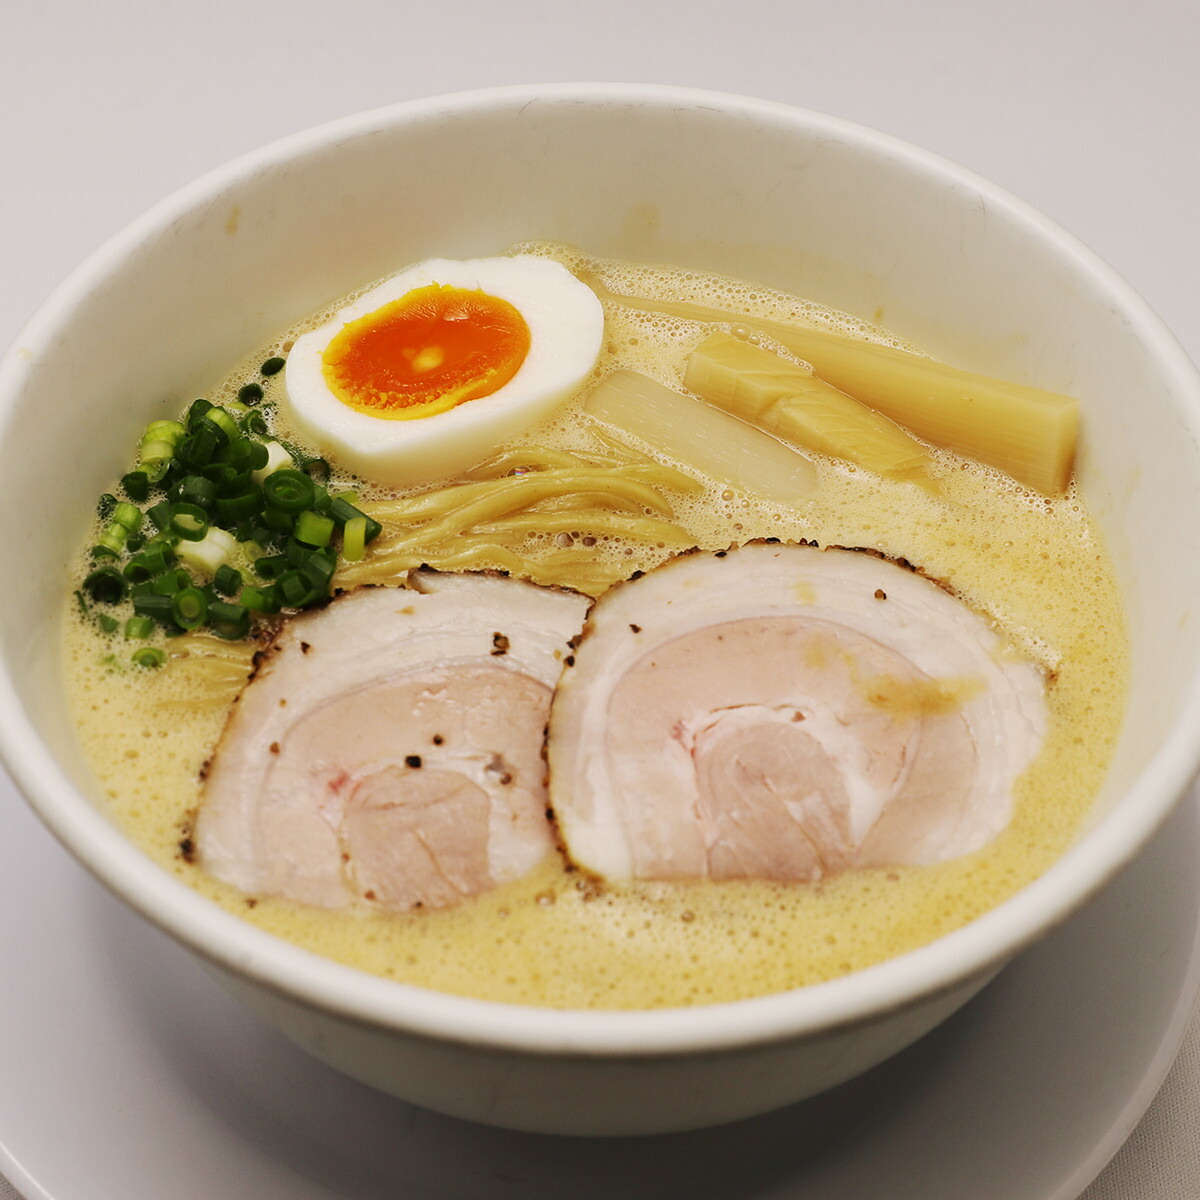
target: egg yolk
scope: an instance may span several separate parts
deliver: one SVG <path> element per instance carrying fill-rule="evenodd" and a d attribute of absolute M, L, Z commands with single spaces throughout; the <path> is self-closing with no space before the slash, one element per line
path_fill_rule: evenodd
<path fill-rule="evenodd" d="M 413 419 L 445 412 L 464 402 L 493 394 L 512 378 L 523 363 L 530 348 L 530 330 L 518 309 L 507 301 L 484 292 L 434 283 L 414 290 L 346 325 L 331 339 L 322 356 L 323 374 L 333 394 L 347 406 L 369 415 L 391 419 Z"/>

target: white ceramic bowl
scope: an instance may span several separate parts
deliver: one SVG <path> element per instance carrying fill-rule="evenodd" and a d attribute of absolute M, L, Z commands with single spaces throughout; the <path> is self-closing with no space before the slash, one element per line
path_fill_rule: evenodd
<path fill-rule="evenodd" d="M 0 627 L 0 742 L 11 774 L 47 825 L 114 892 L 202 958 L 232 989 L 312 1053 L 364 1080 L 421 1104 L 478 1121 L 549 1132 L 626 1133 L 688 1128 L 743 1117 L 809 1095 L 862 1071 L 927 1031 L 979 989 L 1007 960 L 1081 904 L 1140 849 L 1185 789 L 1200 758 L 1200 446 L 1200 380 L 1179 347 L 1134 292 L 1070 236 L 1001 190 L 925 152 L 835 119 L 756 100 L 652 86 L 558 85 L 501 89 L 408 103 L 318 128 L 242 158 L 171 197 L 110 242 L 68 279 L 24 330 L 0 368 L 0 477 L 9 498 L 37 496 L 37 521 L 7 516 L 0 531 L 0 560 L 8 564 Z M 596 254 L 691 265 L 773 284 L 872 317 L 958 364 L 1075 394 L 1085 403 L 1081 480 L 1118 564 L 1132 631 L 1132 694 L 1120 746 L 1091 824 L 1057 866 L 1008 902 L 932 945 L 845 979 L 761 999 L 685 1010 L 615 1013 L 535 1010 L 451 997 L 366 976 L 283 944 L 210 904 L 145 859 L 108 820 L 64 710 L 58 639 L 65 565 L 82 536 L 91 502 L 124 463 L 131 434 L 180 403 L 281 327 L 383 272 L 429 256 L 484 256 L 531 237 L 570 241 Z"/>

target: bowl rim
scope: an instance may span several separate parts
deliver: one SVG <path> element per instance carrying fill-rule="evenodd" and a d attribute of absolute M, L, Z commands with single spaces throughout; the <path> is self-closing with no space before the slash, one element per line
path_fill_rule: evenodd
<path fill-rule="evenodd" d="M 1185 702 L 1132 790 L 1137 794 L 1082 835 L 1042 876 L 967 925 L 915 950 L 844 977 L 772 995 L 692 1007 L 634 1011 L 550 1009 L 452 995 L 377 977 L 308 952 L 236 917 L 168 873 L 134 846 L 68 779 L 23 709 L 5 663 L 0 675 L 0 757 L 38 817 L 85 867 L 135 911 L 220 969 L 352 1023 L 448 1042 L 542 1055 L 655 1057 L 728 1051 L 840 1028 L 882 1013 L 897 1012 L 986 975 L 1068 916 L 1135 856 L 1165 820 L 1200 766 L 1200 674 L 1193 680 Z M 644 107 L 699 107 L 857 145 L 946 184 L 970 190 L 1081 269 L 1150 350 L 1177 395 L 1192 400 L 1182 416 L 1192 438 L 1200 443 L 1200 376 L 1178 342 L 1135 290 L 1091 250 L 1034 208 L 974 172 L 906 141 L 844 119 L 785 103 L 697 88 L 635 83 L 510 84 L 414 99 L 325 122 L 236 157 L 168 195 L 100 246 L 49 295 L 0 361 L 0 438 L 39 348 L 51 346 L 101 280 L 135 249 L 238 182 L 290 160 L 394 125 L 515 108 L 534 102 Z"/>

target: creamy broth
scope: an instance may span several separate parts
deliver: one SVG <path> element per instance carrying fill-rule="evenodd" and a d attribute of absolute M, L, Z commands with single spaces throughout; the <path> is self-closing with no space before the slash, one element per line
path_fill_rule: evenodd
<path fill-rule="evenodd" d="M 1043 752 L 1018 783 L 1013 821 L 993 843 L 965 859 L 930 867 L 859 870 L 813 884 L 736 883 L 600 885 L 554 859 L 524 879 L 454 908 L 405 915 L 326 912 L 267 897 L 246 897 L 206 875 L 185 853 L 203 765 L 220 736 L 227 708 L 196 701 L 179 671 L 114 670 L 106 663 L 113 643 L 72 608 L 65 621 L 69 686 L 82 744 L 119 823 L 146 853 L 203 894 L 262 928 L 318 953 L 380 975 L 452 993 L 520 1003 L 568 1007 L 638 1008 L 715 1002 L 761 995 L 836 977 L 919 947 L 980 915 L 1041 874 L 1068 846 L 1101 782 L 1117 736 L 1126 690 L 1126 634 L 1117 585 L 1090 516 L 1073 488 L 1054 500 L 1032 494 L 987 468 L 935 450 L 940 495 L 817 458 L 821 486 L 812 500 L 789 512 L 710 480 L 699 496 L 671 496 L 677 519 L 701 547 L 719 548 L 754 538 L 813 539 L 824 545 L 872 547 L 950 583 L 965 601 L 984 612 L 1048 671 L 1051 724 Z M 526 247 L 602 277 L 611 290 L 689 300 L 890 340 L 881 330 L 776 293 L 696 274 L 589 261 L 555 246 Z M 607 305 L 606 342 L 595 377 L 624 366 L 678 387 L 685 354 L 704 334 L 697 324 Z M 576 405 L 523 441 L 579 450 L 611 445 Z M 332 308 L 259 350 L 207 393 L 215 403 L 232 397 L 257 364 L 327 317 Z M 618 562 L 624 573 L 652 567 L 670 551 L 603 538 L 591 551 Z M 639 447 L 669 463 L 670 447 Z"/>

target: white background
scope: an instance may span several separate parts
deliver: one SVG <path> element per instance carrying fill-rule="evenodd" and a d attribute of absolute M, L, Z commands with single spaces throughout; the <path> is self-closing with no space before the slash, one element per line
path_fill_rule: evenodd
<path fill-rule="evenodd" d="M 824 111 L 869 125 L 952 158 L 1023 197 L 1091 245 L 1145 295 L 1195 359 L 1200 357 L 1200 166 L 1200 7 L 1188 0 L 925 0 L 891 4 L 883 0 L 719 0 L 616 0 L 584 6 L 561 0 L 387 2 L 383 0 L 208 0 L 184 5 L 161 0 L 44 0 L 36 5 L 6 5 L 0 22 L 0 342 L 5 344 L 52 287 L 93 248 L 155 201 L 209 168 L 264 142 L 331 118 L 421 95 L 517 82 L 593 80 L 675 83 L 757 95 Z M 1125 1150 L 1086 1194 L 1088 1200 L 1160 1200 L 1200 1196 L 1200 1037 L 1195 1028 L 1165 1089 Z"/>

